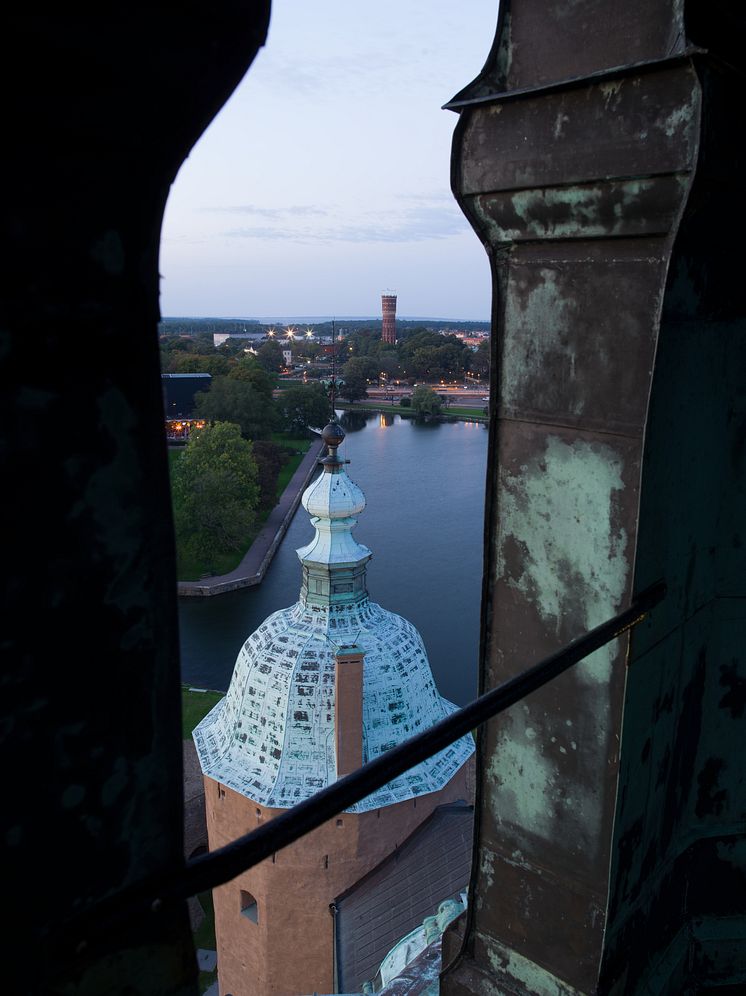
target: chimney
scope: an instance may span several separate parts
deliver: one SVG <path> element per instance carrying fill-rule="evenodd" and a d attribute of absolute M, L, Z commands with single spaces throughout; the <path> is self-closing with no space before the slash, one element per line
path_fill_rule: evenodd
<path fill-rule="evenodd" d="M 364 651 L 357 646 L 341 647 L 337 652 L 335 662 L 335 720 L 337 777 L 341 777 L 357 769 L 363 762 L 363 667 Z"/>

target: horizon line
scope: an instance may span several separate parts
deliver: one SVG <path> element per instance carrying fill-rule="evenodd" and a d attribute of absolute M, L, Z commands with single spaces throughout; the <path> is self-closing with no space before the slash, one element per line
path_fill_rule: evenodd
<path fill-rule="evenodd" d="M 381 315 L 338 315 L 330 316 L 322 315 L 312 316 L 304 315 L 246 316 L 224 315 L 162 315 L 159 321 L 164 321 L 184 319 L 209 321 L 213 320 L 226 321 L 241 321 L 257 323 L 281 322 L 301 322 L 360 321 L 382 321 Z M 466 322 L 484 324 L 490 324 L 490 319 L 475 318 L 410 315 L 397 315 L 397 320 L 410 321 Z"/>

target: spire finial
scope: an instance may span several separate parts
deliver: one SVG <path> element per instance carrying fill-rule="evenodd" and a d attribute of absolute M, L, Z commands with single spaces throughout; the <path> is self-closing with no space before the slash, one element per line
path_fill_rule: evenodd
<path fill-rule="evenodd" d="M 335 421 L 333 420 L 322 429 L 321 437 L 328 450 L 328 455 L 320 461 L 324 468 L 325 472 L 333 473 L 342 467 L 344 461 L 337 455 L 337 450 L 345 438 L 345 434 L 343 428 Z"/>
<path fill-rule="evenodd" d="M 335 320 L 332 318 L 332 373 L 329 396 L 330 396 L 330 423 L 334 423 L 336 419 L 335 412 L 335 408 L 336 388 L 337 384 L 336 379 L 336 349 L 335 326 Z"/>

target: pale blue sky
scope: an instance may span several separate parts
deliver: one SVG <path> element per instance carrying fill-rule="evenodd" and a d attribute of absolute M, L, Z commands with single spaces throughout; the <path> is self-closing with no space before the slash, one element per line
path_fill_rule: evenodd
<path fill-rule="evenodd" d="M 367 315 L 380 313 L 380 291 L 390 287 L 399 294 L 398 315 L 487 320 L 490 310 L 490 280 L 487 256 L 451 196 L 449 185 L 450 145 L 457 117 L 440 107 L 479 72 L 489 51 L 497 17 L 497 0 L 412 0 L 363 3 L 356 0 L 275 0 L 267 44 L 235 92 L 184 163 L 167 204 L 161 251 L 161 306 L 164 316 L 218 316 Z"/>

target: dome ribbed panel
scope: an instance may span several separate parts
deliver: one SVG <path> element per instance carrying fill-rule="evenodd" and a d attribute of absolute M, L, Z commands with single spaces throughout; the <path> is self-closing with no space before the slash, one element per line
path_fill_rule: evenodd
<path fill-rule="evenodd" d="M 338 646 L 354 643 L 365 651 L 363 699 L 363 758 L 368 761 L 445 717 L 456 707 L 438 695 L 420 635 L 408 621 L 367 600 L 355 605 L 310 607 L 298 603 L 269 617 L 246 642 L 239 655 L 228 694 L 195 729 L 194 738 L 204 773 L 264 806 L 284 808 L 310 796 L 336 779 L 334 711 L 335 699 L 335 653 Z M 474 751 L 472 737 L 466 737 L 352 807 L 351 811 L 367 811 L 442 789 Z"/>
<path fill-rule="evenodd" d="M 345 518 L 358 515 L 364 510 L 366 503 L 364 492 L 342 471 L 335 473 L 323 473 L 307 488 L 302 497 L 302 504 L 311 516 L 323 518 Z"/>

